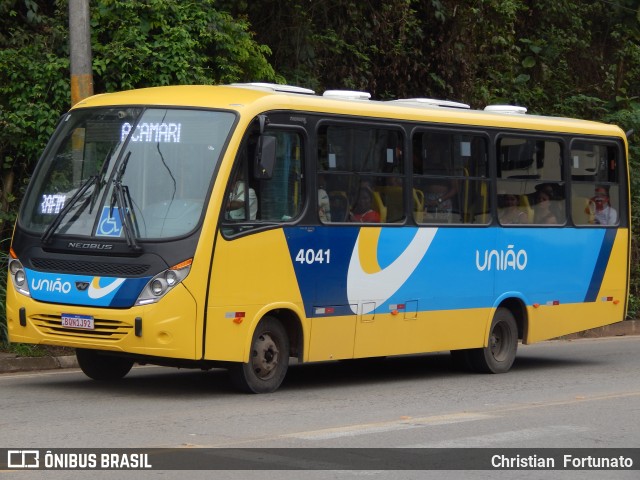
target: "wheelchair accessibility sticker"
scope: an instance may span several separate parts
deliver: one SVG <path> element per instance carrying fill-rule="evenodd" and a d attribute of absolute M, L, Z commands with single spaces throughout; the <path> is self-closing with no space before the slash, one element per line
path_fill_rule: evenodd
<path fill-rule="evenodd" d="M 122 225 L 118 209 L 118 207 L 113 207 L 112 212 L 110 207 L 104 206 L 102 211 L 99 223 L 96 232 L 96 236 L 111 237 L 120 237 L 122 233 Z"/>

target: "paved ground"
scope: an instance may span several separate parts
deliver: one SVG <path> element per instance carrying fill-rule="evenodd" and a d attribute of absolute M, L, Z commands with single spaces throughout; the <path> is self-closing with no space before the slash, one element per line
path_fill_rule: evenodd
<path fill-rule="evenodd" d="M 64 368 L 77 368 L 78 366 L 75 356 L 55 356 L 33 357 L 21 357 L 15 354 L 0 352 L 0 374 L 5 373 L 45 370 Z M 563 339 L 570 339 L 591 338 L 632 335 L 640 335 L 640 320 L 627 320 L 615 324 L 593 329 L 563 337 Z"/>

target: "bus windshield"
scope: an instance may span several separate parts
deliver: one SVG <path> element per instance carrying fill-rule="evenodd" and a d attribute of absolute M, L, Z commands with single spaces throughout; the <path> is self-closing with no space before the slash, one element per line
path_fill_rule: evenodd
<path fill-rule="evenodd" d="M 116 239 L 155 239 L 181 236 L 189 233 L 198 225 L 216 166 L 235 119 L 233 113 L 206 110 L 128 107 L 74 110 L 65 116 L 32 180 L 30 191 L 20 217 L 21 225 L 48 238 L 54 235 L 69 235 Z"/>

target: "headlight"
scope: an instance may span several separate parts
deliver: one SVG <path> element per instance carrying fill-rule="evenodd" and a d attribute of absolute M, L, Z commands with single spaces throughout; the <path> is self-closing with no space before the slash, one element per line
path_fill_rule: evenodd
<path fill-rule="evenodd" d="M 30 293 L 23 265 L 21 263 L 17 258 L 12 258 L 9 262 L 9 274 L 13 281 L 13 284 L 16 291 L 26 296 L 30 296 Z"/>
<path fill-rule="evenodd" d="M 161 296 L 167 289 L 164 283 L 159 278 L 155 278 L 155 279 L 151 281 L 150 288 L 152 292 L 155 296 Z"/>
<path fill-rule="evenodd" d="M 165 279 L 167 283 L 168 286 L 170 287 L 178 283 L 178 277 L 174 271 L 170 270 L 166 272 Z"/>
<path fill-rule="evenodd" d="M 173 288 L 185 279 L 190 271 L 192 260 L 191 258 L 166 270 L 158 274 L 151 279 L 144 288 L 137 300 L 135 305 L 143 305 L 155 303 Z"/>
<path fill-rule="evenodd" d="M 14 280 L 16 284 L 16 285 L 20 286 L 24 285 L 26 279 L 25 272 L 22 270 L 18 270 L 14 275 Z"/>

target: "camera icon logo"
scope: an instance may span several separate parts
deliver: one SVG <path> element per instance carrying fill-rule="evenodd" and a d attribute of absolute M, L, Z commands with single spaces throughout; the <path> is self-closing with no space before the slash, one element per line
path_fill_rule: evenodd
<path fill-rule="evenodd" d="M 40 452 L 37 450 L 8 450 L 7 457 L 7 467 L 9 468 L 22 469 L 39 468 L 40 464 L 39 460 Z"/>

